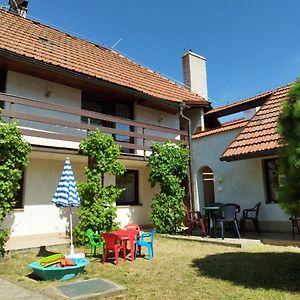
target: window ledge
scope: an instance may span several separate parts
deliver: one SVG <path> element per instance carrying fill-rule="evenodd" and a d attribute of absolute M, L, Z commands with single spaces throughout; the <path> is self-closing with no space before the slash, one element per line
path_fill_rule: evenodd
<path fill-rule="evenodd" d="M 118 207 L 116 208 L 127 208 L 135 206 L 144 206 L 141 204 L 121 204 L 116 206 Z"/>
<path fill-rule="evenodd" d="M 24 212 L 24 208 L 14 208 L 13 207 L 12 212 Z"/>

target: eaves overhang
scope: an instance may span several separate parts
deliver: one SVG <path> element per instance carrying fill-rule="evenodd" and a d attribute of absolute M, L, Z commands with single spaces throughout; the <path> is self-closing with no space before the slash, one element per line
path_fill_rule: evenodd
<path fill-rule="evenodd" d="M 277 149 L 271 149 L 260 151 L 253 152 L 249 153 L 242 154 L 229 156 L 223 156 L 219 158 L 222 161 L 228 162 L 242 160 L 255 158 L 259 158 L 274 155 L 276 155 L 279 148 L 275 148 Z"/>

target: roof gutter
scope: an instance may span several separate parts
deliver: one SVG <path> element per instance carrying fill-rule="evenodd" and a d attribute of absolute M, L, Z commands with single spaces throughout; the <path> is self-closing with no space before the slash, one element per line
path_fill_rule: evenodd
<path fill-rule="evenodd" d="M 179 109 L 181 104 L 184 100 L 181 102 L 174 102 L 170 100 L 166 99 L 160 98 L 146 94 L 131 88 L 126 87 L 100 79 L 93 77 L 80 73 L 47 63 L 31 58 L 25 56 L 19 55 L 8 50 L 0 49 L 0 56 L 13 59 L 19 62 L 28 64 L 33 65 L 46 70 L 50 70 L 56 73 L 69 77 L 77 78 L 90 83 L 103 87 L 127 93 L 133 96 L 147 100 L 157 103 L 167 105 Z"/>

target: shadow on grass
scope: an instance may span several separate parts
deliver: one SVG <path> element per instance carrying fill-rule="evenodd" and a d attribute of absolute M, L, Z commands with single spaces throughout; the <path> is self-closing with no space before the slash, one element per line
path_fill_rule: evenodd
<path fill-rule="evenodd" d="M 199 273 L 199 275 L 229 281 L 235 284 L 250 288 L 258 288 L 271 289 L 292 292 L 300 292 L 300 286 L 299 282 L 300 274 L 300 253 L 290 253 L 292 252 L 276 253 L 271 252 L 269 253 L 226 253 L 208 256 L 203 259 L 197 259 L 193 260 L 193 267 L 197 269 Z"/>
<path fill-rule="evenodd" d="M 46 246 L 40 246 L 39 251 L 37 254 L 37 257 L 44 257 L 49 256 L 54 254 L 58 254 L 58 252 L 48 251 L 46 248 Z"/>

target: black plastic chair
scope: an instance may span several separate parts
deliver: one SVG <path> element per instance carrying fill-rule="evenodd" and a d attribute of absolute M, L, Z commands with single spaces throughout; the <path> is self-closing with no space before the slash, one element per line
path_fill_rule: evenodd
<path fill-rule="evenodd" d="M 241 231 L 243 236 L 245 234 L 245 230 L 246 220 L 249 220 L 253 222 L 255 230 L 260 236 L 261 234 L 258 217 L 259 213 L 260 205 L 261 207 L 261 202 L 258 202 L 253 208 L 249 209 L 244 209 L 243 211 L 243 215 L 241 221 Z"/>
<path fill-rule="evenodd" d="M 300 234 L 300 230 L 298 222 L 300 223 L 300 217 L 296 216 L 293 216 L 288 219 L 291 220 L 292 224 L 292 235 L 294 239 L 295 235 L 295 228 L 297 228 L 298 234 Z"/>
<path fill-rule="evenodd" d="M 237 211 L 237 204 L 229 203 L 220 207 L 217 212 L 216 222 L 219 222 L 221 227 L 221 235 L 223 240 L 224 238 L 224 224 L 234 224 L 235 230 L 237 234 L 238 238 L 240 238 L 240 233 L 238 228 L 237 219 L 237 215 L 236 217 Z"/>

